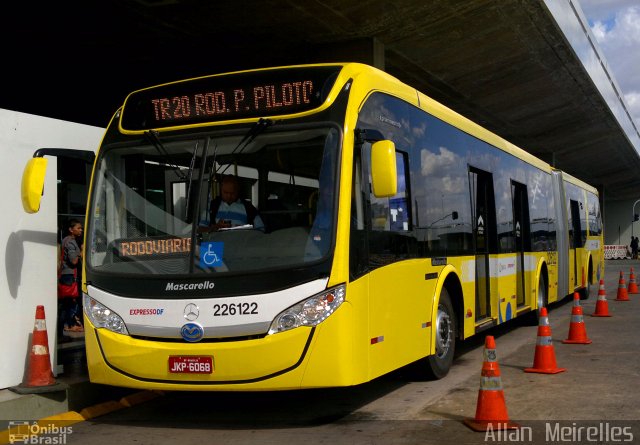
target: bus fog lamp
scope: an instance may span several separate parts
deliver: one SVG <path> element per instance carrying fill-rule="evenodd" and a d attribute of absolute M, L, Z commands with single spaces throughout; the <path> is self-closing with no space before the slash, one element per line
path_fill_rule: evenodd
<path fill-rule="evenodd" d="M 302 326 L 316 326 L 330 316 L 345 300 L 346 289 L 344 285 L 341 285 L 316 295 L 289 308 L 278 315 L 274 320 L 270 328 L 268 333 L 272 334 L 285 331 Z"/>
<path fill-rule="evenodd" d="M 105 328 L 113 332 L 128 335 L 127 329 L 123 319 L 119 315 L 86 294 L 83 294 L 83 307 L 85 312 L 92 323 L 97 328 Z"/>

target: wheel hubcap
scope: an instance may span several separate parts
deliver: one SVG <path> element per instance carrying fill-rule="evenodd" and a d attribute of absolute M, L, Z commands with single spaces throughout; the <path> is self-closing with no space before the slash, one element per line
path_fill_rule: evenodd
<path fill-rule="evenodd" d="M 440 307 L 438 309 L 438 314 L 436 322 L 436 355 L 440 358 L 444 357 L 447 353 L 450 347 L 452 339 L 452 332 L 451 319 L 448 313 Z"/>

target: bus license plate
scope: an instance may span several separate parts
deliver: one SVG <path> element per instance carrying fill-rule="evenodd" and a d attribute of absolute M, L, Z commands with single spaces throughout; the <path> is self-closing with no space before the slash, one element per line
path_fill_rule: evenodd
<path fill-rule="evenodd" d="M 211 374 L 213 370 L 212 358 L 208 356 L 169 356 L 169 373 L 181 373 L 204 374 Z"/>

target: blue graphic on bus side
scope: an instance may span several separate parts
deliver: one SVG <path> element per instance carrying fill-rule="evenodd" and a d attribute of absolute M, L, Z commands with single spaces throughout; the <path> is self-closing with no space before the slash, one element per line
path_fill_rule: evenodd
<path fill-rule="evenodd" d="M 223 252 L 224 242 L 202 242 L 200 246 L 200 266 L 204 268 L 211 267 L 218 267 L 223 265 Z"/>

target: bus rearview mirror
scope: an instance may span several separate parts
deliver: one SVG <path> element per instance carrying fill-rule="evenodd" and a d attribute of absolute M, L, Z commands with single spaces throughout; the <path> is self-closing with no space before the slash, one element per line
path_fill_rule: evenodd
<path fill-rule="evenodd" d="M 47 159 L 40 157 L 36 157 L 30 159 L 26 165 L 23 173 L 21 187 L 21 197 L 24 210 L 28 213 L 35 213 L 39 211 L 41 199 L 44 191 L 44 184 L 47 165 Z"/>
<path fill-rule="evenodd" d="M 396 159 L 395 144 L 389 140 L 376 141 L 372 146 L 371 157 L 371 169 L 373 192 L 375 196 L 379 198 L 384 197 L 391 197 L 396 195 L 397 191 L 397 178 Z"/>

